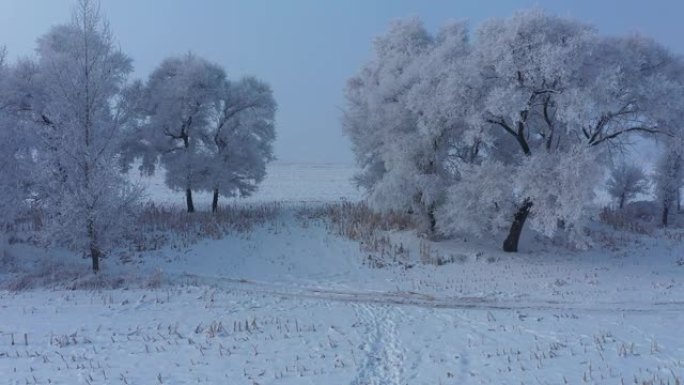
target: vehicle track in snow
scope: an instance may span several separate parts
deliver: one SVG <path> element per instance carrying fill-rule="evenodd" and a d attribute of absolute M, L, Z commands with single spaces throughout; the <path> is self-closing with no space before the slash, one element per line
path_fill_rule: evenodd
<path fill-rule="evenodd" d="M 273 283 L 241 279 L 205 276 L 190 274 L 182 274 L 176 278 L 176 282 L 220 287 L 224 289 L 274 295 L 283 297 L 344 302 L 357 304 L 403 306 L 412 306 L 435 309 L 507 310 L 555 310 L 609 313 L 673 312 L 677 313 L 684 312 L 684 301 L 660 302 L 589 302 L 585 303 L 569 301 L 539 300 L 523 298 L 519 299 L 468 296 L 458 297 L 441 297 L 409 291 L 360 291 Z"/>

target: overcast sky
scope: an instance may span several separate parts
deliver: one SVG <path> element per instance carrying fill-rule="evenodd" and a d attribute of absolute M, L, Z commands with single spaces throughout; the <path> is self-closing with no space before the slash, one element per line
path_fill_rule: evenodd
<path fill-rule="evenodd" d="M 538 6 L 561 15 L 591 23 L 607 34 L 641 33 L 653 37 L 679 54 L 684 54 L 684 29 L 681 19 L 684 14 L 684 0 L 574 0 L 570 1 L 484 0 L 268 0 L 102 0 L 102 8 L 123 51 L 133 58 L 137 77 L 146 77 L 163 58 L 191 51 L 224 66 L 230 76 L 254 75 L 272 84 L 278 102 L 276 156 L 283 162 L 349 163 L 353 161 L 347 138 L 341 133 L 340 118 L 345 83 L 370 56 L 371 39 L 384 31 L 390 21 L 418 15 L 432 32 L 449 19 L 468 20 L 473 27 L 487 18 L 508 16 L 517 10 Z M 36 39 L 53 25 L 69 21 L 73 0 L 0 0 L 0 45 L 6 45 L 11 57 L 32 55 Z"/>

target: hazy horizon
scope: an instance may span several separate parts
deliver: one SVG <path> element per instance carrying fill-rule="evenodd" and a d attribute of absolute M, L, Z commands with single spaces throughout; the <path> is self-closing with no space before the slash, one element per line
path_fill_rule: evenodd
<path fill-rule="evenodd" d="M 673 1 L 655 1 L 647 3 L 636 1 L 490 1 L 485 4 L 479 1 L 376 1 L 368 3 L 359 0 L 332 2 L 297 0 L 285 2 L 208 0 L 200 3 L 188 0 L 165 1 L 103 0 L 102 13 L 109 19 L 112 31 L 122 50 L 134 60 L 135 78 L 144 78 L 166 57 L 191 51 L 225 67 L 231 78 L 254 75 L 271 84 L 278 104 L 275 153 L 279 161 L 285 163 L 353 163 L 349 140 L 343 135 L 340 120 L 345 83 L 371 56 L 372 39 L 385 31 L 390 21 L 418 15 L 433 32 L 450 19 L 468 20 L 473 29 L 487 18 L 508 16 L 518 10 L 537 6 L 561 15 L 593 24 L 604 34 L 623 34 L 636 32 L 653 38 L 679 54 L 684 53 L 684 41 L 678 38 L 679 18 L 684 12 L 684 4 Z M 49 27 L 69 20 L 74 0 L 0 0 L 0 45 L 6 45 L 11 59 L 32 54 L 37 38 L 48 31 Z"/>

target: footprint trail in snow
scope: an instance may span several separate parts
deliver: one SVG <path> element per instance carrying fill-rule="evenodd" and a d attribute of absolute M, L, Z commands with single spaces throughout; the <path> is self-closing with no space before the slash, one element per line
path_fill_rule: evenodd
<path fill-rule="evenodd" d="M 402 316 L 403 312 L 395 306 L 366 304 L 355 304 L 357 314 L 366 327 L 366 336 L 363 348 L 365 354 L 359 366 L 356 378 L 352 381 L 351 385 L 400 385 L 405 384 L 404 373 L 406 353 L 397 334 L 397 327 L 396 320 Z"/>

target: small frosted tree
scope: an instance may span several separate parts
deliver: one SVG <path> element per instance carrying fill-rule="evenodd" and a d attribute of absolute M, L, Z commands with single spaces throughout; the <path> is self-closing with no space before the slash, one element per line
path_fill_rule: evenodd
<path fill-rule="evenodd" d="M 662 208 L 661 215 L 661 223 L 664 227 L 668 225 L 669 215 L 673 205 L 677 202 L 678 194 L 684 183 L 684 157 L 682 144 L 681 140 L 672 140 L 667 143 L 664 151 L 656 164 L 655 183 L 656 197 Z"/>
<path fill-rule="evenodd" d="M 277 107 L 270 87 L 265 83 L 253 77 L 246 77 L 236 82 L 225 81 L 211 110 L 212 122 L 207 128 L 206 135 L 208 155 L 208 172 L 200 189 L 213 192 L 212 211 L 217 212 L 220 191 L 227 196 L 247 196 L 253 193 L 266 174 L 266 164 L 273 159 L 272 145 L 275 138 L 275 113 Z"/>
<path fill-rule="evenodd" d="M 125 121 L 121 103 L 121 91 L 132 68 L 130 59 L 119 51 L 106 23 L 99 14 L 99 4 L 89 0 L 80 0 L 75 10 L 71 23 L 54 27 L 38 41 L 37 62 L 26 61 L 19 63 L 17 70 L 17 109 L 21 111 L 23 122 L 31 127 L 32 142 L 35 147 L 34 156 L 38 164 L 34 176 L 37 180 L 33 190 L 48 214 L 48 235 L 50 240 L 83 252 L 91 258 L 93 271 L 98 272 L 100 257 L 120 239 L 136 206 L 140 193 L 119 172 L 117 165 Z"/>
<path fill-rule="evenodd" d="M 212 114 L 224 86 L 226 75 L 222 68 L 192 54 L 188 54 L 180 57 L 172 57 L 164 60 L 156 70 L 152 72 L 144 89 L 140 102 L 144 125 L 141 129 L 141 141 L 151 148 L 151 156 L 155 158 L 159 157 L 166 172 L 165 182 L 169 188 L 185 191 L 187 212 L 195 212 L 192 191 L 206 186 L 206 179 L 209 173 L 209 149 L 207 145 Z M 154 161 L 144 161 L 149 166 L 154 165 Z"/>
<path fill-rule="evenodd" d="M 642 168 L 635 164 L 630 164 L 623 162 L 611 168 L 610 177 L 607 183 L 607 191 L 617 202 L 620 209 L 624 208 L 624 204 L 632 200 L 637 196 L 648 192 L 649 186 L 649 182 Z"/>
<path fill-rule="evenodd" d="M 223 68 L 193 54 L 168 58 L 151 74 L 146 84 L 134 84 L 126 90 L 127 99 L 139 124 L 131 130 L 131 135 L 125 146 L 124 168 L 128 167 L 135 158 L 142 158 L 142 171 L 154 174 L 158 159 L 166 172 L 165 183 L 172 189 L 185 191 L 187 212 L 195 212 L 192 194 L 193 190 L 213 192 L 212 211 L 218 210 L 219 193 L 229 196 L 246 196 L 254 192 L 266 174 L 265 165 L 273 159 L 272 146 L 275 137 L 274 120 L 277 107 L 270 86 L 254 77 L 246 77 L 238 81 L 229 81 Z"/>

